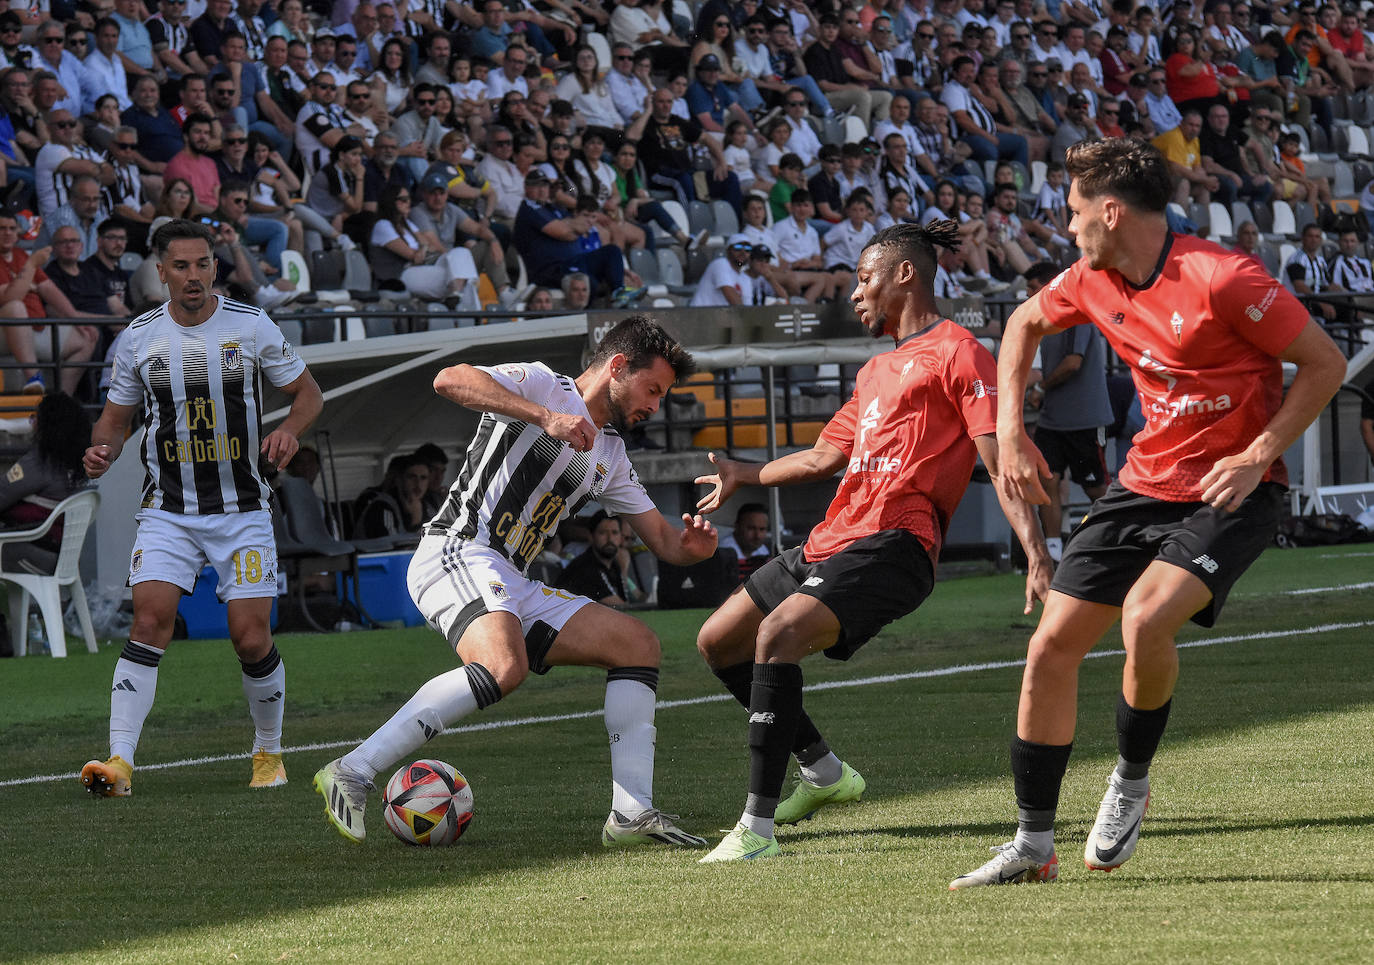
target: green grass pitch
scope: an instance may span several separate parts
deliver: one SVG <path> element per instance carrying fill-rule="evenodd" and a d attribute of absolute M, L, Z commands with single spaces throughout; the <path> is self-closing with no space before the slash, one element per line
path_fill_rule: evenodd
<path fill-rule="evenodd" d="M 1153 776 L 1153 800 L 1135 858 L 1109 876 L 1082 867 L 1081 848 L 1116 753 L 1112 723 L 1122 658 L 1108 652 L 1083 664 L 1079 731 L 1060 806 L 1058 884 L 949 893 L 948 880 L 982 862 L 1014 829 L 1014 809 L 1006 761 L 1025 646 L 1035 621 L 1020 614 L 1021 579 L 1007 575 L 943 581 L 920 612 L 890 627 L 846 665 L 817 658 L 805 663 L 809 709 L 837 752 L 868 778 L 867 800 L 779 833 L 783 857 L 743 866 L 698 866 L 699 853 L 603 850 L 598 833 L 609 806 L 609 768 L 602 720 L 603 674 L 559 669 L 460 725 L 500 725 L 440 735 L 422 753 L 454 763 L 474 786 L 477 816 L 452 849 L 408 849 L 387 833 L 374 795 L 365 844 L 351 846 L 328 827 L 310 775 L 389 716 L 425 678 L 454 665 L 438 635 L 422 629 L 279 638 L 287 673 L 287 787 L 249 792 L 250 727 L 232 649 L 219 641 L 175 643 L 165 658 L 130 800 L 91 800 L 74 778 L 85 759 L 106 756 L 108 693 L 117 645 L 55 661 L 41 656 L 0 662 L 0 875 L 0 961 L 82 963 L 161 962 L 515 962 L 986 962 L 1040 960 L 1175 962 L 1369 962 L 1374 923 L 1374 546 L 1268 551 L 1235 590 L 1216 629 L 1185 629 L 1178 696 Z M 647 614 L 665 647 L 657 739 L 656 803 L 715 841 L 744 803 L 748 767 L 743 712 L 721 693 L 692 646 L 703 611 Z M 1113 634 L 1098 651 L 1120 648 Z"/>

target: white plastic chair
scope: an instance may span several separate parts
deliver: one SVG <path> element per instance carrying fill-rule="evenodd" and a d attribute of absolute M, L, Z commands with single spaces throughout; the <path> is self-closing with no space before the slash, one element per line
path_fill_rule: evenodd
<path fill-rule="evenodd" d="M 49 575 L 7 570 L 0 564 L 0 579 L 9 583 L 9 616 L 13 651 L 17 656 L 25 654 L 30 596 L 38 603 L 52 657 L 65 657 L 67 653 L 61 602 L 61 588 L 69 587 L 87 649 L 92 653 L 99 652 L 78 567 L 85 536 L 99 503 L 99 492 L 88 489 L 67 498 L 57 505 L 41 525 L 33 529 L 0 534 L 0 551 L 9 543 L 30 543 L 44 536 L 59 518 L 63 518 L 63 534 L 54 574 Z"/>
<path fill-rule="evenodd" d="M 1280 200 L 1273 200 L 1271 204 L 1273 215 L 1273 234 L 1285 236 L 1297 233 L 1296 219 L 1293 209 L 1287 202 Z"/>
<path fill-rule="evenodd" d="M 1348 137 L 1348 146 L 1346 150 L 1346 156 L 1368 156 L 1370 152 L 1369 140 L 1365 130 L 1353 125 L 1346 130 Z"/>
<path fill-rule="evenodd" d="M 293 282 L 297 291 L 306 292 L 311 291 L 311 279 L 309 269 L 305 258 L 298 252 L 291 250 L 284 250 L 281 255 L 282 278 Z"/>
<path fill-rule="evenodd" d="M 1210 239 L 1216 241 L 1223 237 L 1229 238 L 1234 236 L 1234 232 L 1230 213 L 1226 207 L 1218 202 L 1209 203 Z"/>
<path fill-rule="evenodd" d="M 661 203 L 664 209 L 684 233 L 690 232 L 690 221 L 686 211 L 682 204 L 675 200 L 662 201 Z"/>
<path fill-rule="evenodd" d="M 592 48 L 597 57 L 598 67 L 600 71 L 609 71 L 612 67 L 612 54 L 609 43 L 605 35 L 592 31 L 583 35 L 583 41 Z"/>

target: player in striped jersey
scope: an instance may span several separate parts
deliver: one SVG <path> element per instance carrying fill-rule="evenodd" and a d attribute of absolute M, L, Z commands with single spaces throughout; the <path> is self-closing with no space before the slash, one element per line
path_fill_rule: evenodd
<path fill-rule="evenodd" d="M 135 747 L 154 699 L 159 662 L 171 638 L 178 603 L 208 561 L 219 575 L 218 597 L 226 602 L 231 640 L 242 665 L 244 690 L 256 732 L 251 788 L 286 784 L 280 749 L 286 675 L 268 626 L 276 592 L 276 550 L 260 458 L 281 469 L 297 453 L 299 436 L 322 411 L 321 390 L 277 327 L 260 309 L 210 293 L 215 277 L 214 237 L 208 227 L 179 218 L 158 229 L 153 239 L 160 277 L 172 296 L 167 303 L 133 320 L 122 338 L 113 369 L 108 399 L 83 461 L 90 478 L 101 477 L 122 452 L 135 416 L 143 412 L 142 458 L 146 471 L 144 495 L 130 567 L 134 617 L 130 638 L 116 664 L 111 694 L 110 759 L 86 764 L 80 778 L 93 795 L 129 796 Z M 263 377 L 292 399 L 288 415 L 276 429 L 261 437 L 261 381 Z"/>
<path fill-rule="evenodd" d="M 620 432 L 652 415 L 671 386 L 694 369 L 691 356 L 658 325 L 638 315 L 618 323 L 600 343 L 588 368 L 574 380 L 537 363 L 515 363 L 490 368 L 459 365 L 441 371 L 434 387 L 444 398 L 484 414 L 445 504 L 427 526 L 407 576 L 411 595 L 431 626 L 443 634 L 464 665 L 425 682 L 410 701 L 359 746 L 314 776 L 331 821 L 348 840 L 363 841 L 366 796 L 377 773 L 410 755 L 457 720 L 510 694 L 530 672 L 541 674 L 558 665 L 589 666 L 608 670 L 605 706 L 613 782 L 612 809 L 601 834 L 606 847 L 649 842 L 701 848 L 704 839 L 685 833 L 653 805 L 654 710 L 660 652 L 657 638 L 640 620 L 528 578 L 525 570 L 560 522 L 594 499 L 607 511 L 627 517 L 647 547 L 664 560 L 684 566 L 713 555 L 718 544 L 714 527 L 700 516 L 683 515 L 684 529 L 676 529 L 654 507 L 627 458 Z"/>

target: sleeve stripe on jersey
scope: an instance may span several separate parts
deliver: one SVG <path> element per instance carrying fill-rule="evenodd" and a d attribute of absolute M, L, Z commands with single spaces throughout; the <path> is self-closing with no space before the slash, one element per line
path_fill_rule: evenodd
<path fill-rule="evenodd" d="M 223 310 L 230 312 L 255 316 L 261 314 L 261 310 L 257 308 L 230 301 L 226 299 L 221 306 Z"/>
<path fill-rule="evenodd" d="M 159 306 L 139 316 L 132 321 L 129 326 L 131 329 L 141 327 L 152 321 L 157 315 L 163 311 L 164 306 Z"/>

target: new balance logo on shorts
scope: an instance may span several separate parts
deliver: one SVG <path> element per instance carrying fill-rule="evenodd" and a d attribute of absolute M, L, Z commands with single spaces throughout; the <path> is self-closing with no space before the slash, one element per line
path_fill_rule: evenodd
<path fill-rule="evenodd" d="M 809 587 L 813 587 L 821 585 L 824 581 L 824 579 L 818 576 L 812 576 L 802 582 L 802 586 Z"/>
<path fill-rule="evenodd" d="M 775 722 L 775 715 L 770 712 L 754 712 L 749 719 L 749 723 L 772 724 Z"/>
<path fill-rule="evenodd" d="M 1220 565 L 1209 556 L 1204 554 L 1194 559 L 1192 562 L 1200 567 L 1210 574 L 1216 573 Z"/>

